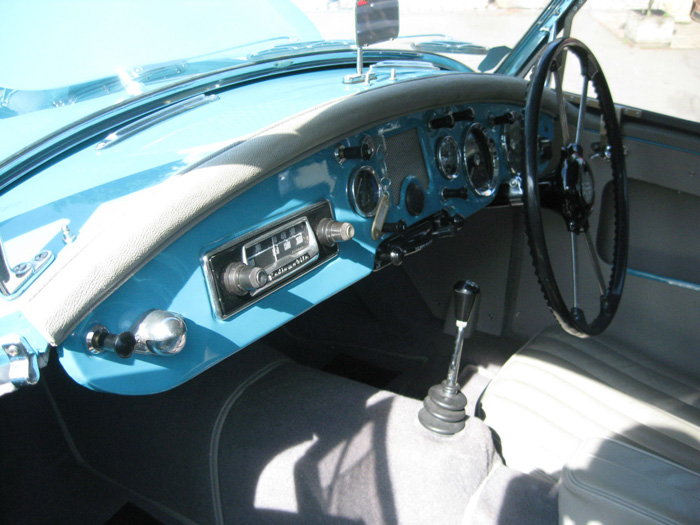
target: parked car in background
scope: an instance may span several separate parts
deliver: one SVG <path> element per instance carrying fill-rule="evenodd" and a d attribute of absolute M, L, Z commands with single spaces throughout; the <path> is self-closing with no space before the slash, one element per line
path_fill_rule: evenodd
<path fill-rule="evenodd" d="M 700 306 L 700 247 L 694 229 L 700 217 L 700 110 L 697 93 L 698 23 L 677 21 L 672 43 L 650 49 L 629 43 L 621 29 L 628 12 L 644 8 L 631 0 L 616 12 L 595 1 L 559 0 L 533 8 L 534 2 L 258 1 L 52 3 L 34 0 L 5 6 L 0 33 L 6 51 L 0 61 L 0 392 L 3 523 L 427 523 L 468 523 L 691 522 L 700 510 L 694 495 L 700 485 L 700 366 L 697 359 Z"/>

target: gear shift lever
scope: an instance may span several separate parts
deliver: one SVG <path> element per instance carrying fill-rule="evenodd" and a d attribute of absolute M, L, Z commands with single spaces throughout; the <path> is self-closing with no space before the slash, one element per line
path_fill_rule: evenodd
<path fill-rule="evenodd" d="M 460 392 L 457 381 L 464 337 L 468 322 L 480 290 L 476 283 L 469 281 L 459 281 L 453 289 L 457 332 L 455 346 L 447 377 L 442 383 L 431 387 L 419 413 L 419 421 L 428 429 L 436 433 L 452 435 L 460 431 L 464 428 L 467 416 L 464 409 L 467 403 L 466 396 Z"/>

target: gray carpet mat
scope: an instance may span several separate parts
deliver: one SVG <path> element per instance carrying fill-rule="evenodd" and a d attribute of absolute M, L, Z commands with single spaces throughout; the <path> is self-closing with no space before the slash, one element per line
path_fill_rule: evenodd
<path fill-rule="evenodd" d="M 166 523 L 444 523 L 471 523 L 475 515 L 464 516 L 469 507 L 483 523 L 522 523 L 511 519 L 522 507 L 525 516 L 540 515 L 527 510 L 527 504 L 547 499 L 547 490 L 525 491 L 519 483 L 496 483 L 502 476 L 486 476 L 505 468 L 495 451 L 490 431 L 481 420 L 470 418 L 464 431 L 455 437 L 435 436 L 420 426 L 416 417 L 422 402 L 283 360 L 277 353 L 263 346 L 249 349 L 178 388 L 162 394 L 137 398 L 99 394 L 73 384 L 55 364 L 45 375 L 82 457 L 117 490 L 110 494 L 142 495 L 134 501 Z M 83 498 L 68 498 L 79 517 Z M 542 519 L 539 523 L 556 523 L 556 508 L 552 520 Z"/>
<path fill-rule="evenodd" d="M 293 364 L 285 364 L 271 371 L 248 388 L 230 408 L 218 440 L 218 479 L 221 496 L 221 519 L 227 523 L 434 523 L 463 523 L 470 500 L 478 490 L 483 498 L 501 497 L 501 484 L 482 484 L 494 467 L 504 467 L 494 448 L 489 429 L 478 419 L 470 419 L 465 430 L 454 437 L 437 436 L 422 428 L 416 419 L 421 402 Z M 499 503 L 472 505 L 474 511 L 490 516 Z M 490 523 L 502 523 L 498 518 Z"/>

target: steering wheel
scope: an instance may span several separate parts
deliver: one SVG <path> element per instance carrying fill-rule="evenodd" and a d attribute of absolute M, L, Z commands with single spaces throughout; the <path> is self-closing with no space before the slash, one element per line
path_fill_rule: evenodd
<path fill-rule="evenodd" d="M 597 60 L 584 44 L 573 38 L 555 40 L 546 47 L 532 76 L 525 108 L 525 176 L 523 195 L 526 228 L 530 250 L 538 278 L 547 303 L 555 317 L 566 331 L 578 337 L 586 337 L 599 334 L 610 324 L 617 310 L 622 295 L 627 265 L 629 230 L 629 216 L 626 172 L 621 134 L 609 88 Z M 614 213 L 614 229 L 610 276 L 606 285 L 590 231 L 590 218 L 596 207 L 596 193 L 592 169 L 586 159 L 582 141 L 585 121 L 591 122 L 594 117 L 587 114 L 589 81 L 597 94 L 600 113 L 608 143 L 607 150 L 597 153 L 611 163 Z M 546 240 L 542 216 L 542 207 L 553 210 L 563 218 L 563 224 L 571 235 L 571 246 L 573 302 L 569 307 L 563 297 L 557 282 Z M 554 172 L 540 175 L 538 163 L 540 150 L 538 133 L 542 101 L 549 77 L 554 79 L 557 110 L 555 125 L 559 124 L 562 141 L 559 164 Z M 589 323 L 579 301 L 578 242 L 583 238 L 592 263 L 599 295 L 598 315 Z M 578 59 L 582 78 L 582 88 L 574 139 L 570 140 L 570 132 L 562 84 L 564 60 L 573 56 Z"/>

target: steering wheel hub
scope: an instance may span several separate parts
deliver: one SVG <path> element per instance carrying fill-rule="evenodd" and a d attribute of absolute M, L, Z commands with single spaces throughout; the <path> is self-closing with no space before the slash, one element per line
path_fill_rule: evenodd
<path fill-rule="evenodd" d="M 559 170 L 559 175 L 561 198 L 561 213 L 570 232 L 578 233 L 588 232 L 589 220 L 595 201 L 595 183 L 590 167 L 583 156 L 581 146 L 577 144 L 570 144 L 562 153 L 562 159 Z"/>

